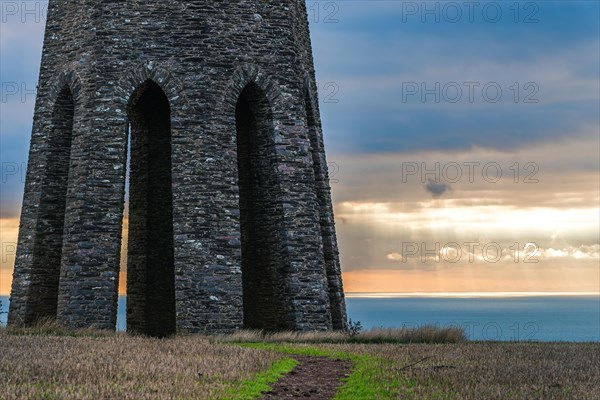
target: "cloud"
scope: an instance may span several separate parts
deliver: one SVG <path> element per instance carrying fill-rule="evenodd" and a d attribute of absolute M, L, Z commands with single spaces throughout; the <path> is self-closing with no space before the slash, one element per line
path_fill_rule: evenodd
<path fill-rule="evenodd" d="M 539 249 L 539 254 L 543 259 L 558 258 L 574 258 L 580 260 L 600 260 L 600 245 L 597 244 L 590 245 L 570 246 L 563 248 L 554 248 L 550 247 L 545 249 Z"/>
<path fill-rule="evenodd" d="M 376 268 L 393 269 L 400 265 L 404 269 L 434 269 L 441 266 L 435 262 L 421 263 L 421 252 L 407 251 L 406 245 L 411 243 L 428 253 L 433 249 L 449 264 L 458 257 L 460 265 L 476 263 L 480 266 L 505 267 L 519 260 L 539 259 L 538 267 L 540 271 L 556 267 L 597 267 L 599 235 L 598 190 L 588 183 L 600 179 L 599 173 L 567 172 L 540 175 L 540 183 L 531 185 L 517 184 L 510 180 L 504 183 L 463 183 L 458 190 L 446 191 L 443 198 L 424 199 L 420 181 L 404 184 L 391 158 L 379 160 L 371 155 L 362 170 L 362 160 L 356 160 L 357 171 L 346 171 L 339 176 L 341 183 L 334 185 L 335 210 L 336 218 L 345 222 L 336 226 L 344 271 L 356 271 Z M 498 265 L 490 262 L 500 247 Z M 353 180 L 343 186 L 348 172 Z M 370 185 L 375 175 L 380 185 Z M 438 155 L 432 155 L 434 160 L 445 161 Z M 473 250 L 468 243 L 478 243 Z M 458 243 L 461 248 L 458 252 L 454 243 Z"/>
<path fill-rule="evenodd" d="M 441 183 L 437 182 L 430 178 L 429 177 L 427 184 L 425 185 L 425 189 L 430 193 L 432 194 L 434 198 L 437 198 L 441 196 L 447 191 L 451 190 L 451 185 L 445 183 Z"/>
<path fill-rule="evenodd" d="M 386 255 L 386 258 L 393 261 L 399 261 L 403 259 L 402 255 L 399 253 L 391 253 Z"/>
<path fill-rule="evenodd" d="M 339 88 L 336 103 L 322 102 L 321 107 L 329 151 L 353 153 L 375 153 L 446 149 L 464 150 L 476 146 L 493 149 L 511 150 L 527 144 L 550 140 L 564 140 L 566 133 L 575 137 L 585 131 L 586 126 L 597 124 L 597 110 L 599 106 L 599 58 L 598 21 L 589 15 L 597 15 L 597 4 L 589 4 L 572 7 L 560 3 L 540 6 L 540 22 L 536 24 L 515 24 L 510 17 L 496 25 L 483 23 L 467 24 L 422 23 L 419 17 L 402 24 L 402 2 L 342 2 L 338 24 L 312 24 L 317 76 L 321 83 L 336 82 Z M 497 103 L 488 102 L 483 95 L 483 86 L 489 82 L 500 86 L 502 95 Z M 457 83 L 463 93 L 458 103 L 448 101 L 444 85 Z M 406 98 L 403 84 L 416 83 L 420 92 Z M 475 101 L 470 102 L 466 82 L 478 82 Z M 440 87 L 434 95 L 423 96 L 422 83 L 429 89 L 439 83 Z M 508 7 L 504 10 L 506 16 L 512 16 Z"/>

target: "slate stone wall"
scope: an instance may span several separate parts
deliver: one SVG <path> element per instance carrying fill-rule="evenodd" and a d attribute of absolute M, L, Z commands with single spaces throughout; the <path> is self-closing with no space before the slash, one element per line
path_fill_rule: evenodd
<path fill-rule="evenodd" d="M 134 330 L 159 336 L 173 332 L 230 332 L 245 326 L 266 329 L 320 330 L 345 328 L 346 314 L 306 11 L 304 1 L 239 0 L 235 1 L 51 1 L 44 45 L 8 323 L 22 326 L 49 314 L 70 328 L 93 326 L 113 330 L 115 325 L 129 126 L 131 130 L 131 158 L 130 229 L 138 229 L 129 240 L 128 289 L 133 295 L 126 312 Z M 39 250 L 62 241 L 60 255 Z M 169 113 L 170 130 L 161 125 L 161 112 Z M 143 111 L 143 98 L 155 111 Z M 70 146 L 64 138 L 71 123 Z M 53 209 L 60 209 L 64 202 L 64 219 Z M 160 151 L 170 144 L 170 155 Z"/>

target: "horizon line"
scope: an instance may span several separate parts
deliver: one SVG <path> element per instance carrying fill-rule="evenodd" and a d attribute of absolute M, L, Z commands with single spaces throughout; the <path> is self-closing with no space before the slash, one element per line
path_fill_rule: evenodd
<path fill-rule="evenodd" d="M 416 298 L 420 297 L 433 298 L 446 298 L 450 297 L 463 298 L 495 298 L 518 297 L 579 297 L 598 296 L 600 299 L 600 292 L 534 292 L 529 292 L 346 292 L 344 297 L 351 298 Z M 0 297 L 10 297 L 10 293 L 0 293 Z M 119 293 L 119 296 L 126 296 L 128 293 Z"/>
<path fill-rule="evenodd" d="M 451 297 L 462 298 L 496 298 L 519 297 L 550 297 L 555 296 L 559 297 L 598 296 L 600 299 L 600 292 L 536 292 L 533 291 L 529 292 L 345 292 L 346 298 L 408 298 L 412 297 L 443 298 Z"/>

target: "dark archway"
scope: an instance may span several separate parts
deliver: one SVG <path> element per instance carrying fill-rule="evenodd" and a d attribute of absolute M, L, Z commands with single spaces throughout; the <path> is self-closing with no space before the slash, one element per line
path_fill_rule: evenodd
<path fill-rule="evenodd" d="M 242 92 L 237 102 L 236 116 L 241 235 L 242 247 L 243 308 L 245 328 L 274 331 L 289 328 L 286 324 L 282 294 L 285 286 L 283 274 L 284 267 L 280 253 L 277 226 L 277 219 L 282 213 L 275 200 L 278 184 L 274 164 L 274 146 L 272 113 L 264 92 L 255 83 L 250 83 Z"/>
<path fill-rule="evenodd" d="M 127 274 L 127 331 L 160 337 L 166 336 L 176 333 L 176 321 L 174 273 L 171 137 L 171 112 L 168 99 L 162 89 L 153 80 L 148 80 L 137 89 L 130 102 L 128 112 L 130 123 L 129 228 L 128 235 Z"/>
<path fill-rule="evenodd" d="M 48 139 L 46 174 L 42 183 L 34 245 L 31 278 L 27 300 L 26 314 L 24 324 L 30 325 L 44 319 L 56 319 L 62 254 L 67 192 L 70 167 L 74 117 L 74 102 L 73 95 L 67 84 L 60 91 L 53 109 L 51 130 Z"/>
<path fill-rule="evenodd" d="M 315 183 L 315 194 L 317 201 L 317 208 L 320 225 L 320 230 L 323 247 L 323 252 L 328 285 L 330 307 L 332 319 L 332 325 L 334 329 L 342 330 L 346 328 L 343 315 L 340 312 L 344 308 L 340 303 L 341 301 L 340 294 L 342 290 L 338 283 L 340 278 L 336 269 L 337 262 L 335 231 L 331 220 L 332 216 L 328 212 L 330 205 L 329 186 L 324 149 L 313 107 L 313 104 L 308 90 L 305 90 L 305 104 L 307 119 L 307 124 Z"/>

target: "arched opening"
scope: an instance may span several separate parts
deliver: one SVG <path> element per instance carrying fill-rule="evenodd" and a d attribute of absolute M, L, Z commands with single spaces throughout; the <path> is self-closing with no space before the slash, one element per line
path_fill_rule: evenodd
<path fill-rule="evenodd" d="M 148 80 L 138 88 L 132 97 L 128 110 L 130 125 L 129 213 L 128 221 L 127 272 L 127 331 L 158 337 L 168 336 L 176 332 L 172 198 L 171 121 L 169 102 L 164 92 L 155 82 Z"/>
<path fill-rule="evenodd" d="M 63 243 L 63 236 L 70 165 L 74 117 L 74 101 L 72 92 L 66 84 L 60 91 L 53 109 L 51 129 L 47 144 L 46 174 L 41 186 L 40 201 L 35 236 L 30 284 L 24 323 L 30 325 L 44 319 L 56 319 Z"/>
<path fill-rule="evenodd" d="M 320 139 L 319 128 L 316 119 L 311 98 L 308 90 L 305 90 L 305 105 L 307 117 L 307 127 L 308 131 L 315 183 L 315 194 L 317 201 L 317 208 L 320 225 L 320 229 L 328 286 L 330 307 L 332 319 L 332 327 L 339 330 L 345 329 L 344 318 L 341 311 L 344 307 L 340 304 L 342 287 L 339 287 L 339 275 L 336 266 L 337 262 L 334 243 L 335 243 L 335 233 L 329 213 L 329 189 L 328 175 L 326 171 L 325 157 L 322 140 Z"/>
<path fill-rule="evenodd" d="M 236 113 L 237 146 L 238 156 L 238 175 L 242 252 L 243 310 L 245 327 L 250 329 L 277 330 L 289 328 L 285 325 L 284 306 L 281 294 L 284 283 L 282 274 L 284 268 L 280 254 L 276 220 L 281 212 L 275 202 L 277 182 L 277 178 L 272 164 L 274 155 L 273 128 L 271 110 L 265 95 L 255 84 L 251 83 L 242 92 L 237 102 Z"/>

